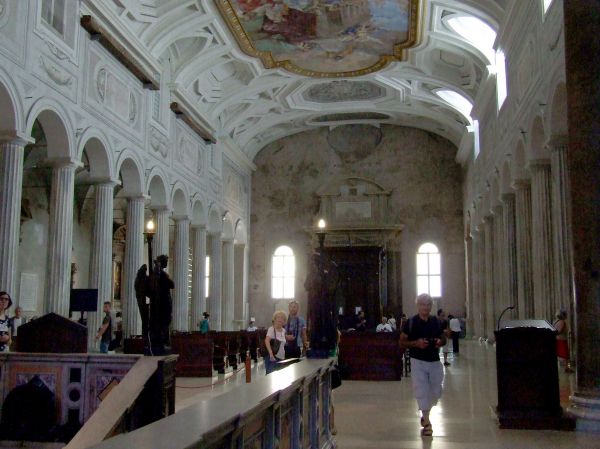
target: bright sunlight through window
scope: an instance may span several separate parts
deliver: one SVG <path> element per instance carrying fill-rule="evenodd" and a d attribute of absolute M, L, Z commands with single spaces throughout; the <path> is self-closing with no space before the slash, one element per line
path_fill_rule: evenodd
<path fill-rule="evenodd" d="M 295 290 L 295 259 L 294 254 L 291 248 L 287 246 L 280 246 L 275 250 L 272 260 L 272 299 L 290 299 L 294 298 Z"/>
<path fill-rule="evenodd" d="M 472 16 L 458 15 L 453 15 L 446 22 L 450 28 L 470 43 L 484 54 L 490 63 L 494 63 L 494 52 L 493 48 L 496 37 L 496 33 L 491 27 L 481 20 Z"/>
<path fill-rule="evenodd" d="M 432 243 L 425 243 L 419 247 L 417 254 L 417 294 L 427 293 L 433 297 L 441 297 L 441 256 L 437 247 Z"/>

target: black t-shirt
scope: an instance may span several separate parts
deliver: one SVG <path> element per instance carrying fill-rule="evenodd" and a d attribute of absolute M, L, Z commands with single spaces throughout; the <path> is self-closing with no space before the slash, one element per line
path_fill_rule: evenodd
<path fill-rule="evenodd" d="M 435 316 L 430 316 L 427 321 L 422 320 L 418 315 L 416 315 L 407 320 L 401 331 L 407 335 L 409 341 L 414 341 L 423 338 L 427 339 L 442 338 L 443 331 L 439 320 Z M 430 344 L 426 349 L 415 348 L 410 348 L 410 357 L 421 360 L 433 362 L 439 360 L 439 349 L 432 344 Z"/>
<path fill-rule="evenodd" d="M 112 324 L 112 320 L 110 314 L 105 314 L 105 316 L 103 320 L 102 325 L 108 324 L 107 328 L 106 328 L 101 337 L 101 342 L 106 343 L 110 343 L 112 335 L 112 328 L 111 330 Z"/>

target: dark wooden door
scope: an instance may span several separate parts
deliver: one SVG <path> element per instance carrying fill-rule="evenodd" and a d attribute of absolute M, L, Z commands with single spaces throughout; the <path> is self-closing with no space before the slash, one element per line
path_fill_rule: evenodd
<path fill-rule="evenodd" d="M 343 307 L 343 317 L 340 317 L 340 327 L 345 328 L 354 325 L 355 307 L 361 307 L 365 312 L 368 328 L 373 328 L 380 322 L 381 314 L 380 293 L 379 289 L 380 279 L 380 261 L 381 247 L 330 247 L 325 249 L 327 256 L 337 267 L 338 283 L 335 294 L 336 306 L 336 311 Z"/>

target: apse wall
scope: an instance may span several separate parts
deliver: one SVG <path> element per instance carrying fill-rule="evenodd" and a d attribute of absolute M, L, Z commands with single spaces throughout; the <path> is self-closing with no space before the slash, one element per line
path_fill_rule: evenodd
<path fill-rule="evenodd" d="M 333 177 L 353 176 L 371 179 L 391 191 L 389 206 L 393 224 L 404 224 L 401 236 L 401 266 L 397 284 L 390 289 L 402 297 L 389 299 L 399 303 L 407 314 L 415 313 L 414 300 L 416 292 L 416 251 L 423 242 L 432 242 L 438 246 L 442 255 L 442 298 L 439 305 L 450 313 L 465 317 L 465 282 L 462 213 L 461 168 L 455 162 L 456 149 L 449 141 L 427 132 L 411 128 L 388 126 L 380 128 L 352 125 L 332 129 L 324 128 L 291 136 L 272 143 L 263 149 L 254 160 L 257 167 L 252 179 L 249 297 L 250 315 L 255 316 L 259 325 L 268 325 L 274 310 L 286 307 L 287 300 L 277 301 L 271 298 L 270 266 L 273 253 L 278 246 L 285 244 L 292 248 L 296 257 L 296 299 L 300 302 L 302 310 L 306 313 L 306 292 L 303 285 L 306 277 L 307 257 L 311 249 L 310 228 L 315 225 L 319 209 L 319 202 L 316 192 Z"/>

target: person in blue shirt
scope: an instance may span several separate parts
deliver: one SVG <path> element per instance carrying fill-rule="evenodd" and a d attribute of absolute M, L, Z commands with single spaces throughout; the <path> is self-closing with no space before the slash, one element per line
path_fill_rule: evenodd
<path fill-rule="evenodd" d="M 204 334 L 208 333 L 209 329 L 209 316 L 210 316 L 208 312 L 203 312 L 203 318 L 199 323 L 199 329 L 200 333 Z"/>

